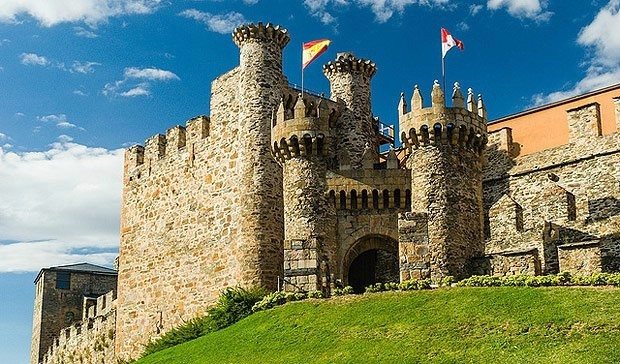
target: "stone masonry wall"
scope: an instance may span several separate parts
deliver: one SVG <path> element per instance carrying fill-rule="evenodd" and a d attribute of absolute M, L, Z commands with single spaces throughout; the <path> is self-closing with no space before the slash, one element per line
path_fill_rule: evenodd
<path fill-rule="evenodd" d="M 126 154 L 125 177 L 121 221 L 121 242 L 119 264 L 119 288 L 116 350 L 119 359 L 135 358 L 141 354 L 144 344 L 183 322 L 203 313 L 225 287 L 237 285 L 248 286 L 259 285 L 274 289 L 282 269 L 282 251 L 283 231 L 281 170 L 270 155 L 270 128 L 273 111 L 281 97 L 285 82 L 281 70 L 281 49 L 289 40 L 287 32 L 271 25 L 259 24 L 239 27 L 233 37 L 240 49 L 240 66 L 216 79 L 211 86 L 211 118 L 201 117 L 190 120 L 186 126 L 169 129 L 166 136 L 157 136 L 148 140 L 144 149 L 133 147 Z"/>
<path fill-rule="evenodd" d="M 45 354 L 41 362 L 43 364 L 117 364 L 114 352 L 115 342 L 115 334 L 116 312 L 114 296 L 114 292 L 110 292 L 98 298 L 96 304 L 89 309 L 86 317 L 82 320 L 59 332 L 52 345 Z"/>
<path fill-rule="evenodd" d="M 56 288 L 57 275 L 58 271 L 54 270 L 44 270 L 40 278 L 39 278 L 33 318 L 33 337 L 30 360 L 32 364 L 37 363 L 41 360 L 44 353 L 50 348 L 57 338 L 60 331 L 76 322 L 80 322 L 83 318 L 82 313 L 83 298 L 85 295 L 96 297 L 117 288 L 117 275 L 102 275 L 77 272 L 64 271 L 70 274 L 70 289 L 62 289 Z"/>
<path fill-rule="evenodd" d="M 347 159 L 353 168 L 360 168 L 362 164 L 362 158 L 365 150 L 367 149 L 376 154 L 378 147 L 378 140 L 376 136 L 375 125 L 371 108 L 371 96 L 370 83 L 373 76 L 376 72 L 376 66 L 369 60 L 358 59 L 350 53 L 339 53 L 335 60 L 325 65 L 323 69 L 324 73 L 330 82 L 331 98 L 335 100 L 339 99 L 345 102 L 346 107 L 338 121 L 336 140 L 338 154 L 338 160 Z"/>
<path fill-rule="evenodd" d="M 567 116 L 572 129 L 583 131 L 587 143 L 580 140 L 570 144 L 515 159 L 505 145 L 511 144 L 496 138 L 487 151 L 488 164 L 485 168 L 484 187 L 487 245 L 486 249 L 489 254 L 510 250 L 536 249 L 543 273 L 553 273 L 566 269 L 576 271 L 577 261 L 590 262 L 592 254 L 600 256 L 600 270 L 608 271 L 620 269 L 620 132 L 603 137 L 591 132 L 591 126 L 596 125 L 597 107 L 587 104 L 583 109 L 571 110 Z M 584 250 L 574 243 L 597 241 Z M 588 264 L 584 271 L 595 271 L 596 264 Z"/>

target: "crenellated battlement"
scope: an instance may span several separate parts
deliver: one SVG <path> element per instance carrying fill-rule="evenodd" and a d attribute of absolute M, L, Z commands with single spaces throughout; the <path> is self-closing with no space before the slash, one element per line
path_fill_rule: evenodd
<path fill-rule="evenodd" d="M 290 36 L 288 32 L 285 28 L 270 23 L 264 24 L 260 22 L 256 24 L 248 24 L 240 26 L 234 30 L 232 34 L 233 40 L 237 46 L 241 47 L 242 44 L 247 41 L 253 39 L 263 41 L 274 41 L 280 48 L 284 48 L 290 40 Z"/>
<path fill-rule="evenodd" d="M 201 141 L 205 138 L 209 136 L 210 122 L 210 118 L 206 116 L 201 115 L 188 120 L 185 127 L 178 125 L 167 130 L 165 134 L 157 134 L 149 138 L 145 141 L 144 146 L 139 145 L 135 145 L 127 149 L 125 155 L 125 164 L 127 169 L 131 170 L 142 165 L 147 161 L 151 165 L 168 156 L 174 155 L 180 151 L 185 150 L 187 145 L 192 145 Z"/>
<path fill-rule="evenodd" d="M 347 52 L 338 53 L 336 60 L 329 62 L 323 66 L 323 72 L 329 79 L 329 76 L 335 73 L 358 73 L 366 76 L 370 78 L 376 73 L 377 69 L 376 64 L 372 61 L 355 57 L 352 53 Z"/>
<path fill-rule="evenodd" d="M 310 95 L 298 95 L 293 106 L 291 95 L 284 95 L 273 118 L 271 137 L 274 157 L 279 161 L 299 156 L 313 155 L 326 155 L 328 139 L 332 136 L 332 131 L 344 105 L 334 101 Z"/>
<path fill-rule="evenodd" d="M 463 96 L 459 84 L 455 83 L 452 96 L 452 107 L 447 107 L 445 101 L 445 94 L 436 80 L 431 95 L 431 107 L 424 107 L 424 100 L 418 87 L 416 84 L 411 101 L 411 109 L 410 111 L 403 92 L 398 106 L 401 140 L 407 148 L 415 148 L 431 144 L 443 144 L 467 148 L 481 153 L 487 142 L 487 129 L 486 108 L 480 94 L 476 100 L 472 89 L 468 90 L 467 101 Z"/>
<path fill-rule="evenodd" d="M 115 298 L 116 294 L 113 290 L 105 294 L 98 297 L 95 304 L 91 306 L 86 310 L 87 314 L 83 317 L 82 321 L 76 322 L 60 331 L 50 347 L 44 355 L 40 363 L 45 364 L 60 363 L 65 362 L 69 358 L 86 357 L 88 352 L 92 358 L 97 357 L 101 359 L 95 362 L 110 363 L 114 361 L 113 348 L 116 303 Z"/>

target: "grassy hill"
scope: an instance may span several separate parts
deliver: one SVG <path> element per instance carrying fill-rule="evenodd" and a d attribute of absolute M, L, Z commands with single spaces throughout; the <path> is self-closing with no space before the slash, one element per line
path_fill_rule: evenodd
<path fill-rule="evenodd" d="M 498 288 L 449 288 L 430 291 L 392 292 L 290 303 L 272 310 L 256 313 L 232 326 L 184 344 L 145 357 L 137 364 L 175 363 L 469 363 L 620 363 L 620 288 L 538 288 L 502 287 Z"/>

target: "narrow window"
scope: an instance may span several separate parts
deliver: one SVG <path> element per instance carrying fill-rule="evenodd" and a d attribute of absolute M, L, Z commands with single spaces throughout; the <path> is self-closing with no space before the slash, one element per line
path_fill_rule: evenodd
<path fill-rule="evenodd" d="M 368 209 L 368 194 L 367 190 L 362 190 L 362 209 Z"/>
<path fill-rule="evenodd" d="M 411 208 L 412 203 L 411 198 L 411 190 L 407 189 L 406 188 L 405 195 L 405 208 L 408 212 Z"/>
<path fill-rule="evenodd" d="M 70 289 L 70 273 L 68 272 L 57 272 L 56 277 L 56 288 L 59 289 Z"/>
<path fill-rule="evenodd" d="M 352 190 L 351 193 L 351 209 L 357 209 L 357 194 L 356 190 Z"/>
<path fill-rule="evenodd" d="M 400 208 L 401 207 L 401 203 L 400 199 L 401 199 L 400 193 L 400 189 L 396 189 L 394 192 L 394 206 L 398 208 Z"/>
<path fill-rule="evenodd" d="M 374 209 L 378 209 L 379 207 L 379 195 L 377 190 L 373 190 L 372 192 L 373 206 Z"/>
<path fill-rule="evenodd" d="M 384 190 L 383 193 L 383 208 L 389 208 L 389 192 L 388 190 Z"/>
<path fill-rule="evenodd" d="M 340 209 L 346 209 L 346 192 L 344 191 L 340 191 Z"/>

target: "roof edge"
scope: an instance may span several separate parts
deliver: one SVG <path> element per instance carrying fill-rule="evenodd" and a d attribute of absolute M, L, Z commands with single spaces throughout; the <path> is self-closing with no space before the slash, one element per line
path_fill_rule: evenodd
<path fill-rule="evenodd" d="M 598 89 L 590 91 L 584 94 L 577 95 L 560 100 L 547 104 L 538 106 L 515 113 L 507 115 L 497 119 L 488 122 L 489 125 L 494 124 L 515 118 L 547 109 L 560 105 L 575 101 L 609 91 L 616 89 L 620 89 L 620 82 L 615 84 Z"/>

